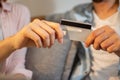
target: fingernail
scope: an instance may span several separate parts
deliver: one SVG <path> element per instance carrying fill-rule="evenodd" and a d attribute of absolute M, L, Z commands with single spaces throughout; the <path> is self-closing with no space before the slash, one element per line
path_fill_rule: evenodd
<path fill-rule="evenodd" d="M 60 41 L 59 42 L 62 44 L 63 44 L 63 38 L 58 40 Z"/>

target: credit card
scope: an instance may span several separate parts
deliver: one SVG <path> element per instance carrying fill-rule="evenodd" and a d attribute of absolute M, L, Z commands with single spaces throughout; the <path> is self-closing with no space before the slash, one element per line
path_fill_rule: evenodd
<path fill-rule="evenodd" d="M 62 26 L 64 26 L 65 29 L 63 30 L 65 34 L 68 34 L 69 39 L 75 41 L 85 41 L 88 36 L 89 35 L 91 31 L 91 26 L 93 25 L 86 23 L 79 22 L 77 21 L 67 20 L 65 19 L 61 19 L 61 22 L 60 22 Z"/>

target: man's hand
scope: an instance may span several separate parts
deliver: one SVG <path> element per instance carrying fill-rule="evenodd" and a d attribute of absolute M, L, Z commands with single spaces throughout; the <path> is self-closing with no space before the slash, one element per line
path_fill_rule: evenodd
<path fill-rule="evenodd" d="M 93 47 L 97 50 L 101 49 L 109 52 L 110 53 L 114 52 L 118 55 L 120 55 L 120 37 L 113 29 L 108 26 L 103 26 L 105 27 L 102 27 L 92 32 L 88 37 L 85 42 L 86 43 L 86 47 L 89 47 L 92 43 L 93 45 Z"/>
<path fill-rule="evenodd" d="M 63 33 L 61 29 L 59 24 L 51 22 L 35 19 L 34 21 L 27 25 L 13 37 L 14 45 L 15 49 L 20 49 L 18 48 L 26 47 L 35 46 L 39 48 L 42 47 L 51 47 L 54 43 L 55 39 L 59 39 L 57 40 L 61 43 L 63 43 Z"/>

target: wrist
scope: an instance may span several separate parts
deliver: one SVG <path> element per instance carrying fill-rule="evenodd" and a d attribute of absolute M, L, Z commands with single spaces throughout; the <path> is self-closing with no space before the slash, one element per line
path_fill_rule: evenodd
<path fill-rule="evenodd" d="M 9 46 L 10 46 L 12 51 L 18 50 L 17 49 L 15 45 L 15 38 L 16 37 L 12 36 L 8 39 L 10 41 Z"/>
<path fill-rule="evenodd" d="M 2 51 L 1 50 L 0 61 L 1 61 L 7 58 L 12 52 L 16 50 L 16 48 L 14 46 L 14 38 L 13 37 L 9 37 L 1 41 L 0 42 L 0 48 Z"/>

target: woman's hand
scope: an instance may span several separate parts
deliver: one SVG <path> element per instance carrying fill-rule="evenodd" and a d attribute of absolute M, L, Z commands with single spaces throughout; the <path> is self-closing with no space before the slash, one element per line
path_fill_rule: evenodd
<path fill-rule="evenodd" d="M 22 74 L 18 74 L 20 73 L 12 75 L 11 74 L 7 75 L 3 74 L 0 74 L 0 80 L 31 80 L 29 79 Z"/>
<path fill-rule="evenodd" d="M 88 37 L 85 42 L 86 43 L 86 47 L 89 47 L 92 43 L 93 45 L 93 47 L 97 50 L 101 49 L 109 52 L 110 53 L 114 52 L 118 55 L 120 55 L 120 36 L 114 31 L 116 30 L 114 30 L 108 26 L 103 26 L 105 27 L 102 27 L 92 32 Z"/>
<path fill-rule="evenodd" d="M 27 25 L 13 37 L 13 41 L 15 49 L 20 49 L 18 48 L 26 47 L 35 46 L 39 48 L 42 47 L 51 47 L 54 43 L 55 39 L 59 39 L 57 40 L 61 43 L 63 43 L 63 33 L 61 29 L 59 24 L 51 22 L 35 19 L 34 21 Z"/>

